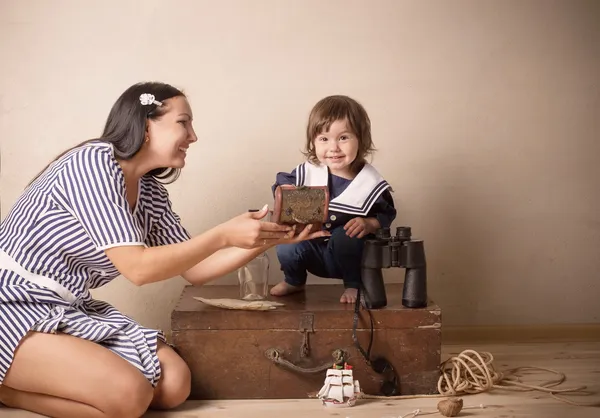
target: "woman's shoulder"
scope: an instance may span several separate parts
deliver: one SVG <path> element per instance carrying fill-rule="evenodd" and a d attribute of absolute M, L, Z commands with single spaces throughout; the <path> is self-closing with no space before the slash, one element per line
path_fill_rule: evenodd
<path fill-rule="evenodd" d="M 60 158 L 58 162 L 70 167 L 77 171 L 102 170 L 103 167 L 110 168 L 118 168 L 118 163 L 115 158 L 113 145 L 109 143 L 98 141 L 90 141 L 73 148 L 67 152 Z"/>
<path fill-rule="evenodd" d="M 108 167 L 109 171 L 114 171 L 114 165 L 116 162 L 113 157 L 113 150 L 111 144 L 103 143 L 99 141 L 88 141 L 73 147 L 65 151 L 47 166 L 31 183 L 36 188 L 46 188 L 55 184 L 55 180 L 62 181 L 66 178 L 68 179 L 77 178 L 88 178 L 92 172 L 107 172 L 103 167 Z"/>
<path fill-rule="evenodd" d="M 114 148 L 113 144 L 96 140 L 85 143 L 74 149 L 73 156 L 76 157 L 80 157 L 89 158 L 93 160 L 101 160 L 110 162 L 112 164 L 117 164 L 117 161 L 115 157 Z"/>
<path fill-rule="evenodd" d="M 167 195 L 168 193 L 167 189 L 164 184 L 160 182 L 157 178 L 152 175 L 148 173 L 141 178 L 142 183 L 145 187 L 144 186 L 145 191 L 149 193 L 156 194 Z"/>
<path fill-rule="evenodd" d="M 156 178 L 149 174 L 147 174 L 141 178 L 141 198 L 153 206 L 166 207 L 169 203 L 169 193 L 165 185 Z"/>

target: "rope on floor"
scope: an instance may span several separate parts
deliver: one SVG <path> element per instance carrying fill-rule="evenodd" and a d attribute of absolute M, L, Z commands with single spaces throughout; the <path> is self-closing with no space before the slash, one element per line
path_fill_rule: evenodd
<path fill-rule="evenodd" d="M 377 399 L 405 399 L 454 397 L 482 393 L 496 389 L 522 392 L 537 391 L 547 393 L 557 400 L 576 406 L 587 406 L 600 407 L 600 402 L 585 404 L 578 403 L 565 398 L 565 394 L 587 396 L 596 394 L 587 390 L 586 386 L 560 389 L 556 387 L 566 381 L 566 375 L 561 372 L 547 368 L 526 366 L 509 369 L 502 372 L 497 371 L 493 363 L 494 358 L 490 352 L 479 352 L 469 349 L 463 351 L 457 356 L 452 357 L 440 364 L 441 374 L 438 384 L 438 394 L 432 395 L 413 395 L 385 396 L 361 394 L 360 398 Z M 556 374 L 558 378 L 536 385 L 524 383 L 521 379 L 522 375 L 518 374 L 519 371 L 541 371 Z"/>

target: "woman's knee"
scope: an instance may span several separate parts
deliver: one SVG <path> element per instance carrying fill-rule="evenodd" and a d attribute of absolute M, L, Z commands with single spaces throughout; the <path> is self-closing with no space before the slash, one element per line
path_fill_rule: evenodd
<path fill-rule="evenodd" d="M 191 374 L 189 368 L 186 366 L 170 371 L 172 372 L 164 376 L 159 383 L 159 387 L 155 390 L 155 394 L 151 404 L 152 408 L 165 410 L 175 408 L 184 403 L 189 397 L 191 390 Z"/>
<path fill-rule="evenodd" d="M 68 335 L 32 332 L 23 338 L 15 353 L 11 367 L 6 375 L 3 383 L 18 391 L 41 394 L 53 397 L 61 398 L 89 405 L 101 411 L 107 416 L 122 417 L 142 416 L 148 408 L 153 396 L 153 387 L 139 370 L 106 348 L 92 342 Z M 62 376 L 58 381 L 55 376 Z"/>
<path fill-rule="evenodd" d="M 148 380 L 137 370 L 128 370 L 121 373 L 116 373 L 113 380 L 109 386 L 111 390 L 104 394 L 103 409 L 107 416 L 116 417 L 141 417 L 148 409 L 152 400 L 154 391 L 152 386 Z"/>
<path fill-rule="evenodd" d="M 154 397 L 150 407 L 157 409 L 173 409 L 185 402 L 189 396 L 191 391 L 191 372 L 189 368 L 182 358 L 178 355 L 168 346 L 163 345 L 159 351 L 159 359 L 161 362 L 161 367 L 162 371 L 161 378 L 154 392 Z"/>

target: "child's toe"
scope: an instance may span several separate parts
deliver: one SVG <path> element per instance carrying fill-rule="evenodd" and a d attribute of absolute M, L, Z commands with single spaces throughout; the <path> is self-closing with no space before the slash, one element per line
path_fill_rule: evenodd
<path fill-rule="evenodd" d="M 284 281 L 283 281 L 275 285 L 272 289 L 271 287 L 270 294 L 273 296 L 283 296 L 301 291 L 305 287 L 301 286 L 293 286 L 289 284 Z"/>
<path fill-rule="evenodd" d="M 356 289 L 349 288 L 345 290 L 340 299 L 341 304 L 342 303 L 355 303 L 357 298 L 357 289 Z"/>

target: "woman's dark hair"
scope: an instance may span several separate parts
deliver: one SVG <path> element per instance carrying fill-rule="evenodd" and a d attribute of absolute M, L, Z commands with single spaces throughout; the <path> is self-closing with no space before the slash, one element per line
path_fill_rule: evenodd
<path fill-rule="evenodd" d="M 65 151 L 55 158 L 54 162 L 71 150 L 92 141 L 97 141 L 109 143 L 113 145 L 116 158 L 126 160 L 132 158 L 141 148 L 144 143 L 148 119 L 158 119 L 165 114 L 164 106 L 154 104 L 141 104 L 140 97 L 144 93 L 153 95 L 156 101 L 161 102 L 177 96 L 186 97 L 182 91 L 168 84 L 159 82 L 144 82 L 132 85 L 121 94 L 112 107 L 107 118 L 102 135 L 98 138 L 87 140 Z M 152 176 L 166 183 L 173 183 L 179 176 L 181 170 L 166 167 L 155 169 L 146 174 Z M 48 165 L 34 179 L 46 170 Z"/>

